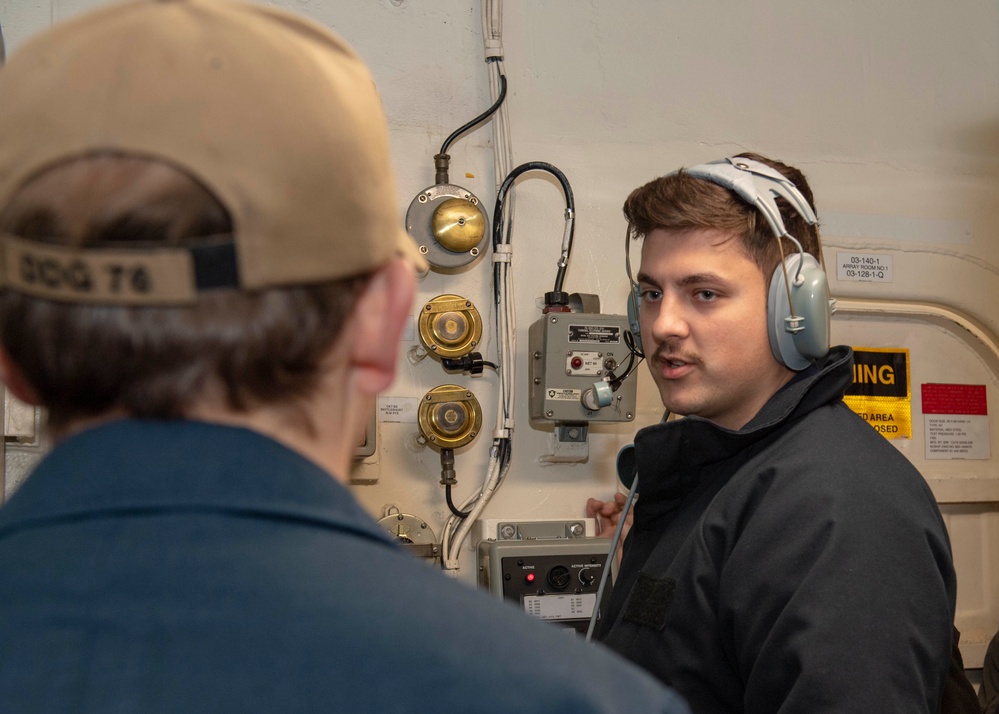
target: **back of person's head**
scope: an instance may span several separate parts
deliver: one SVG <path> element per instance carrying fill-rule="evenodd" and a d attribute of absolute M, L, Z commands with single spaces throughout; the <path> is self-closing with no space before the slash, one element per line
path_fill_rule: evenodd
<path fill-rule="evenodd" d="M 371 75 L 350 48 L 327 29 L 280 10 L 225 0 L 142 0 L 95 11 L 58 26 L 25 45 L 0 71 L 0 305 L 0 341 L 44 406 L 54 427 L 112 411 L 152 418 L 180 418 L 200 399 L 212 398 L 237 411 L 271 403 L 290 404 L 307 395 L 320 375 L 323 360 L 369 275 L 400 252 L 416 259 L 415 247 L 395 218 L 393 181 L 385 123 Z"/>
<path fill-rule="evenodd" d="M 698 229 L 715 229 L 740 237 L 748 255 L 760 268 L 768 283 L 782 257 L 781 246 L 763 215 L 734 192 L 714 182 L 692 176 L 682 169 L 673 173 L 657 178 L 634 190 L 624 202 L 624 215 L 635 235 L 645 237 L 657 229 L 679 232 Z M 810 224 L 783 198 L 777 197 L 776 202 L 788 233 L 800 242 L 805 251 L 821 260 L 818 227 Z M 815 208 L 812 191 L 801 171 L 784 163 L 749 152 L 737 155 L 761 162 L 775 169 L 794 184 L 811 206 Z M 783 253 L 789 255 L 798 249 L 784 238 Z"/>

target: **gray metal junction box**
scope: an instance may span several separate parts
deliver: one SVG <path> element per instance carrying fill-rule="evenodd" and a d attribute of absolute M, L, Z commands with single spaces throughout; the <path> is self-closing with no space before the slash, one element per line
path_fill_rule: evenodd
<path fill-rule="evenodd" d="M 629 329 L 627 316 L 591 313 L 550 312 L 530 326 L 528 343 L 529 381 L 529 414 L 533 422 L 569 423 L 633 421 L 635 413 L 637 379 L 633 375 L 624 380 L 617 391 L 613 392 L 610 406 L 589 410 L 584 404 L 584 394 L 611 372 L 620 377 L 629 363 L 630 351 L 623 335 Z"/>

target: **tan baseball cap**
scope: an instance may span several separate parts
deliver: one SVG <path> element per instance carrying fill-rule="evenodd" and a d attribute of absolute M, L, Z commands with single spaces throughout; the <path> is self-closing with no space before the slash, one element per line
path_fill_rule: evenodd
<path fill-rule="evenodd" d="M 427 266 L 399 220 L 384 116 L 373 80 L 364 63 L 343 40 L 322 26 L 280 9 L 229 0 L 141 0 L 98 9 L 56 26 L 24 45 L 0 70 L 0 209 L 32 176 L 69 159 L 107 151 L 163 160 L 186 171 L 216 195 L 232 216 L 232 286 L 248 290 L 325 281 L 370 271 L 402 252 L 423 271 Z M 197 252 L 180 248 L 73 249 L 0 235 L 0 286 L 58 300 L 136 304 L 180 303 L 195 300 L 205 269 Z M 212 250 L 209 261 L 225 260 L 226 250 Z"/>

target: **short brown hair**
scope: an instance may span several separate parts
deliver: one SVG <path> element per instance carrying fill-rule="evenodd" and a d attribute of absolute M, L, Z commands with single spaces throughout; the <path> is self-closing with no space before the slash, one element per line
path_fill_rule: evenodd
<path fill-rule="evenodd" d="M 768 283 L 781 258 L 781 248 L 771 228 L 759 211 L 730 190 L 712 182 L 691 176 L 682 170 L 656 179 L 634 190 L 624 203 L 624 214 L 634 234 L 643 238 L 656 229 L 679 231 L 698 229 L 717 229 L 739 235 L 748 255 L 757 264 Z M 822 261 L 818 227 L 807 223 L 782 197 L 777 197 L 776 202 L 788 233 L 799 241 L 805 251 Z M 794 184 L 814 209 L 815 205 L 811 189 L 801 171 L 784 163 L 752 153 L 738 155 L 761 162 L 777 170 Z M 797 247 L 782 238 L 784 255 L 795 252 Z"/>
<path fill-rule="evenodd" d="M 322 359 L 334 342 L 368 275 L 316 284 L 245 292 L 229 289 L 203 291 L 194 305 L 145 307 L 64 303 L 0 290 L 0 341 L 49 412 L 49 426 L 59 429 L 76 420 L 116 410 L 141 418 L 179 418 L 207 394 L 219 397 L 231 408 L 243 412 L 258 404 L 292 403 L 312 390 L 320 375 Z M 44 171 L 23 187 L 0 212 L 0 229 L 27 239 L 70 245 L 89 245 L 139 241 L 154 244 L 194 244 L 233 230 L 228 212 L 202 185 L 185 173 L 161 161 L 104 153 L 79 158 Z"/>

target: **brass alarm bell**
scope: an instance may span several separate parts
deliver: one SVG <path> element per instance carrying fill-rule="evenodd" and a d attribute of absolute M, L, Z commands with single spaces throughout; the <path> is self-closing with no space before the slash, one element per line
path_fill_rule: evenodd
<path fill-rule="evenodd" d="M 434 211 L 431 220 L 431 230 L 436 241 L 449 251 L 460 253 L 469 251 L 477 246 L 481 240 L 485 231 L 484 216 L 477 206 L 467 199 L 461 198 L 451 198 L 443 201 Z"/>
<path fill-rule="evenodd" d="M 486 251 L 490 235 L 488 219 L 479 199 L 467 189 L 448 183 L 442 183 L 429 187 L 418 194 L 411 203 L 406 216 L 406 229 L 416 242 L 431 267 L 443 273 L 455 272 L 477 260 Z"/>

